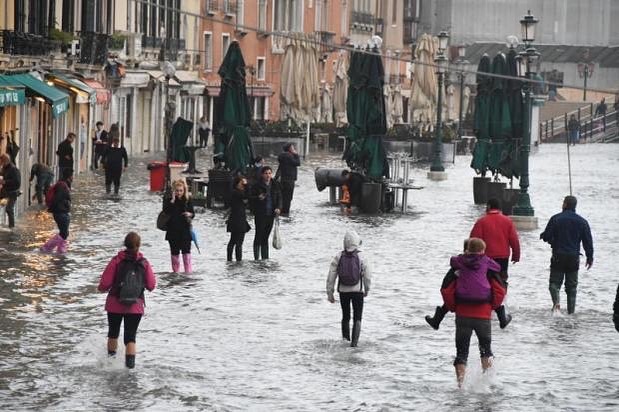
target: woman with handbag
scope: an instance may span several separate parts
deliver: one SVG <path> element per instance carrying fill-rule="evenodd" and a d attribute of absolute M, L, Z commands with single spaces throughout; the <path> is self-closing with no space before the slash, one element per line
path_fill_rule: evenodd
<path fill-rule="evenodd" d="M 171 253 L 172 272 L 178 273 L 180 269 L 180 253 L 182 253 L 184 269 L 185 273 L 192 273 L 191 244 L 191 222 L 195 215 L 192 201 L 184 180 L 180 179 L 172 182 L 172 199 L 166 198 L 164 202 L 163 212 L 169 216 L 167 224 L 166 235 L 165 239 L 169 242 Z"/>
<path fill-rule="evenodd" d="M 227 220 L 227 230 L 230 234 L 230 239 L 227 246 L 227 261 L 232 261 L 232 256 L 234 250 L 236 261 L 242 261 L 242 248 L 245 235 L 251 228 L 247 221 L 246 214 L 246 205 L 248 197 L 246 191 L 247 179 L 242 176 L 236 176 L 233 181 L 233 189 L 230 198 L 230 214 Z"/>
<path fill-rule="evenodd" d="M 273 227 L 275 217 L 280 215 L 282 204 L 282 198 L 279 184 L 273 178 L 272 168 L 268 166 L 264 166 L 261 170 L 261 177 L 252 188 L 251 193 L 252 207 L 255 218 L 255 236 L 253 244 L 254 260 L 265 259 L 269 259 L 269 237 Z"/>

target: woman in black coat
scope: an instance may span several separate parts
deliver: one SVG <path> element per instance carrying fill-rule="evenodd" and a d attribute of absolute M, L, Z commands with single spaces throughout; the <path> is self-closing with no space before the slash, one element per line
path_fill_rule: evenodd
<path fill-rule="evenodd" d="M 230 214 L 227 223 L 227 231 L 231 233 L 227 248 L 227 261 L 232 261 L 232 254 L 234 249 L 236 261 L 242 261 L 242 247 L 245 235 L 251 228 L 247 222 L 246 213 L 247 194 L 246 190 L 247 181 L 245 177 L 241 176 L 236 176 L 233 181 L 233 189 L 230 198 Z"/>
<path fill-rule="evenodd" d="M 191 234 L 191 222 L 195 215 L 192 201 L 187 189 L 187 184 L 181 179 L 173 182 L 172 187 L 173 192 L 172 199 L 165 199 L 163 210 L 170 218 L 167 225 L 166 238 L 170 245 L 172 268 L 173 272 L 177 273 L 180 269 L 180 252 L 182 252 L 185 273 L 192 273 L 191 246 L 192 237 Z"/>
<path fill-rule="evenodd" d="M 254 213 L 255 235 L 253 246 L 254 256 L 255 260 L 262 259 L 269 259 L 269 236 L 273 227 L 274 217 L 279 216 L 282 206 L 282 198 L 279 184 L 272 178 L 273 174 L 271 167 L 265 165 L 261 170 L 261 178 L 252 186 L 251 193 L 252 209 Z"/>
<path fill-rule="evenodd" d="M 613 321 L 616 329 L 618 333 L 619 331 L 619 286 L 618 284 L 617 292 L 613 308 L 613 313 L 614 311 L 613 317 Z"/>

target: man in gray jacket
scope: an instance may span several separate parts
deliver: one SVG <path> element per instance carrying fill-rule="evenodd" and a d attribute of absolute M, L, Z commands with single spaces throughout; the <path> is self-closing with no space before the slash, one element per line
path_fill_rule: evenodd
<path fill-rule="evenodd" d="M 335 303 L 334 290 L 336 278 L 338 279 L 337 289 L 340 295 L 340 302 L 342 310 L 342 317 L 341 326 L 343 338 L 350 341 L 350 307 L 352 302 L 353 312 L 353 329 L 351 346 L 356 347 L 359 339 L 364 301 L 364 297 L 368 294 L 371 284 L 371 272 L 367 260 L 361 254 L 359 248 L 361 241 L 359 235 L 354 231 L 348 231 L 343 238 L 344 250 L 338 253 L 332 260 L 326 284 L 327 295 L 329 302 Z"/>

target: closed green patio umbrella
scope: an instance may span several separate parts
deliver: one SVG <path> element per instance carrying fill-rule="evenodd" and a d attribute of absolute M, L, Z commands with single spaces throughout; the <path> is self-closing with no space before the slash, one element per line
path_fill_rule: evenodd
<path fill-rule="evenodd" d="M 500 77 L 492 77 L 492 89 L 490 99 L 489 128 L 489 132 L 492 143 L 488 157 L 488 168 L 494 173 L 499 172 L 505 147 L 512 134 L 512 127 L 507 79 Z M 493 58 L 491 73 L 501 75 L 508 75 L 507 62 L 504 54 L 500 52 Z"/>
<path fill-rule="evenodd" d="M 490 149 L 489 116 L 490 95 L 492 84 L 491 78 L 483 73 L 490 73 L 490 60 L 488 55 L 484 54 L 481 58 L 477 69 L 476 90 L 474 124 L 474 130 L 476 138 L 476 142 L 471 163 L 471 167 L 479 174 L 483 176 L 487 172 L 488 168 L 487 160 Z"/>
<path fill-rule="evenodd" d="M 221 86 L 218 104 L 215 108 L 215 120 L 214 128 L 216 132 L 215 154 L 222 155 L 227 168 L 231 170 L 244 172 L 252 163 L 254 155 L 253 149 L 248 130 L 251 115 L 249 101 L 246 90 L 245 77 L 245 64 L 239 44 L 237 41 L 231 43 L 225 56 L 218 73 L 221 78 Z"/>

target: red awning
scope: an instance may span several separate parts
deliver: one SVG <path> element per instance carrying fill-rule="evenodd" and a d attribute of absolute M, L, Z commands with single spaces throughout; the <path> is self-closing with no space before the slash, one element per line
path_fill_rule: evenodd
<path fill-rule="evenodd" d="M 104 104 L 110 101 L 110 91 L 104 87 L 101 83 L 96 80 L 92 79 L 84 79 L 83 82 L 96 90 L 96 104 Z"/>

